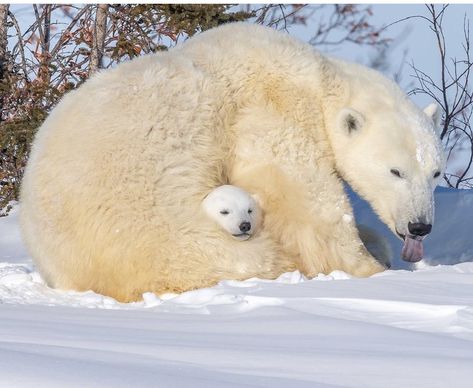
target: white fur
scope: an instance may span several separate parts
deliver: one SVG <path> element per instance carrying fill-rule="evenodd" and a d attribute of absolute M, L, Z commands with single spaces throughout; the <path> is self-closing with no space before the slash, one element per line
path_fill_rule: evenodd
<path fill-rule="evenodd" d="M 384 269 L 362 245 L 355 223 L 343 221 L 353 213 L 340 177 L 348 181 L 357 192 L 366 198 L 393 232 L 404 232 L 409 221 L 424 220 L 429 223 L 433 217 L 433 190 L 438 181 L 432 175 L 445 165 L 432 119 L 412 104 L 398 86 L 375 71 L 362 66 L 327 58 L 306 44 L 278 31 L 256 25 L 230 24 L 203 33 L 166 52 L 139 58 L 98 74 L 64 97 L 38 131 L 23 181 L 21 217 L 24 238 L 37 265 L 49 285 L 60 288 L 97 291 L 124 301 L 140 299 L 142 292 L 177 292 L 212 285 L 225 278 L 243 279 L 255 276 L 269 278 L 297 268 L 307 276 L 339 269 L 357 276 L 368 276 Z M 261 197 L 265 212 L 262 232 L 241 244 L 201 212 L 201 200 L 214 188 L 229 183 Z M 346 117 L 352 111 L 357 126 L 348 131 Z M 403 172 L 404 180 L 390 174 L 392 167 Z"/>
<path fill-rule="evenodd" d="M 260 226 L 261 220 L 261 211 L 256 201 L 250 194 L 238 187 L 230 185 L 224 185 L 218 187 L 210 192 L 202 202 L 202 206 L 206 214 L 217 223 L 225 230 L 238 240 L 246 240 L 252 236 L 257 231 Z M 242 230 L 240 226 L 244 223 L 249 224 L 250 230 Z"/>

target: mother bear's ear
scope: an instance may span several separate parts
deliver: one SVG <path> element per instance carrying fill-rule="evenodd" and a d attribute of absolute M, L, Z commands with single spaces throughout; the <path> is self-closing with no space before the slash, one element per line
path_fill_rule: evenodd
<path fill-rule="evenodd" d="M 424 109 L 424 112 L 433 122 L 436 133 L 440 136 L 441 132 L 441 126 L 440 128 L 441 120 L 441 111 L 439 105 L 435 102 L 434 102 L 430 104 Z"/>
<path fill-rule="evenodd" d="M 340 111 L 339 116 L 338 124 L 339 128 L 343 130 L 346 133 L 350 135 L 357 132 L 361 130 L 365 123 L 365 119 L 363 115 L 359 112 L 353 109 L 349 108 L 345 108 Z"/>

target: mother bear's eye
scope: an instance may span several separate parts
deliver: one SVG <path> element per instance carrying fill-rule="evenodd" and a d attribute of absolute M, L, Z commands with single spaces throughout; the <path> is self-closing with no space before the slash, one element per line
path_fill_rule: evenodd
<path fill-rule="evenodd" d="M 399 178 L 402 178 L 401 175 L 400 171 L 397 169 L 391 169 L 390 171 L 391 173 Z"/>
<path fill-rule="evenodd" d="M 254 211 L 252 209 L 248 209 L 248 213 L 250 214 Z"/>
<path fill-rule="evenodd" d="M 224 215 L 228 215 L 229 213 L 229 211 L 227 210 L 222 210 L 221 209 L 220 214 Z"/>
<path fill-rule="evenodd" d="M 435 171 L 434 178 L 435 178 L 439 177 L 441 173 L 439 172 L 441 171 L 437 171 L 436 173 Z"/>

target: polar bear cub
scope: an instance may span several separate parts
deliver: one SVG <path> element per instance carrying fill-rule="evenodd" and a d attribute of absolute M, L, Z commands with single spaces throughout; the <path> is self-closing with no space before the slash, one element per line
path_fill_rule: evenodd
<path fill-rule="evenodd" d="M 260 229 L 262 218 L 262 211 L 254 196 L 242 189 L 232 185 L 222 185 L 211 191 L 205 198 L 202 203 L 202 207 L 205 213 L 236 239 L 242 241 L 249 239 L 252 236 Z"/>

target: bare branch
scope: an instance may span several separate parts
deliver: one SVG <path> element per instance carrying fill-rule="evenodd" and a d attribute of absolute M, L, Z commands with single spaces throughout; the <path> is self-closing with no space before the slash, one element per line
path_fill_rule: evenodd
<path fill-rule="evenodd" d="M 413 89 L 410 93 L 424 93 L 439 103 L 443 111 L 443 122 L 441 136 L 447 149 L 447 160 L 452 161 L 454 155 L 461 153 L 466 159 L 460 173 L 446 173 L 444 178 L 447 184 L 452 187 L 471 187 L 471 169 L 473 162 L 473 133 L 471 123 L 473 112 L 473 95 L 471 89 L 470 78 L 473 65 L 470 54 L 470 34 L 469 21 L 465 14 L 463 22 L 463 39 L 461 43 L 463 50 L 463 55 L 462 59 L 448 58 L 446 38 L 443 22 L 449 5 L 438 6 L 431 4 L 426 6 L 428 16 L 414 16 L 408 18 L 419 18 L 427 23 L 434 36 L 440 61 L 439 75 L 440 81 L 436 82 L 432 76 L 412 65 L 414 74 L 419 86 Z"/>
<path fill-rule="evenodd" d="M 9 17 L 12 22 L 17 34 L 18 40 L 19 53 L 21 58 L 21 65 L 20 65 L 22 69 L 24 78 L 27 83 L 29 80 L 28 78 L 27 63 L 25 55 L 25 50 L 22 36 L 20 28 L 17 20 L 15 16 L 10 12 L 8 14 Z"/>
<path fill-rule="evenodd" d="M 78 13 L 74 16 L 66 29 L 65 28 L 61 34 L 61 35 L 56 44 L 51 51 L 51 56 L 54 57 L 61 48 L 67 43 L 70 38 L 69 34 L 70 34 L 71 31 L 76 25 L 80 19 L 86 12 L 90 10 L 90 5 L 86 5 L 81 9 L 80 9 Z"/>

